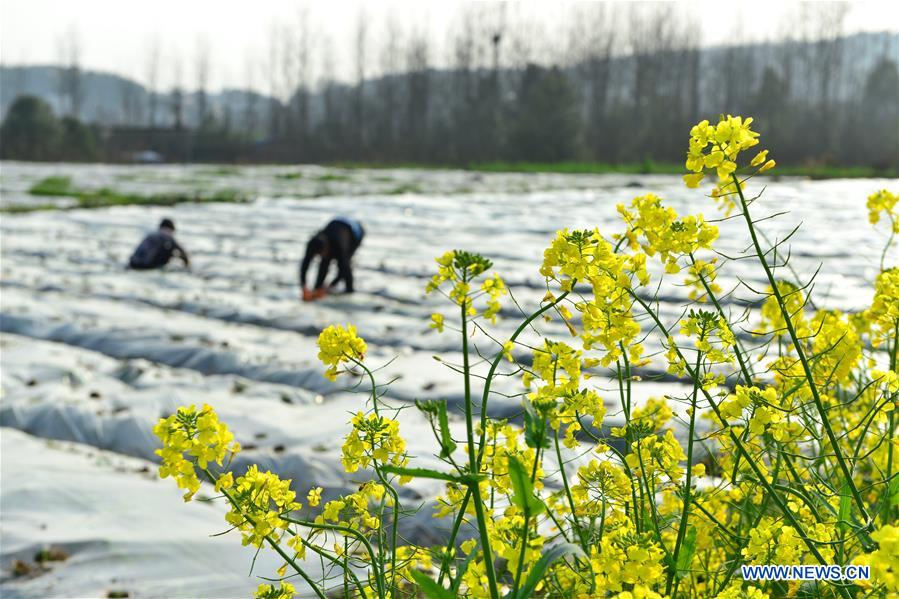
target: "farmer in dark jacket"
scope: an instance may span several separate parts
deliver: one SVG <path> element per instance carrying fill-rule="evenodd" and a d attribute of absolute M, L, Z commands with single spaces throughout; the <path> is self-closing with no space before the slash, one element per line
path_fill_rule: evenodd
<path fill-rule="evenodd" d="M 160 223 L 158 231 L 147 235 L 131 256 L 129 262 L 129 267 L 136 270 L 147 270 L 160 268 L 166 265 L 174 255 L 181 259 L 186 267 L 190 266 L 188 254 L 180 244 L 174 239 L 175 226 L 172 220 L 165 218 Z"/>
<path fill-rule="evenodd" d="M 364 230 L 360 223 L 354 219 L 346 217 L 337 217 L 331 221 L 308 242 L 305 255 L 299 267 L 299 275 L 303 301 L 310 301 L 321 298 L 334 289 L 339 282 L 344 281 L 346 293 L 353 292 L 353 276 L 351 264 L 351 258 L 360 245 L 364 236 Z M 317 255 L 320 259 L 319 269 L 314 288 L 311 291 L 307 285 L 307 272 L 312 261 Z M 338 270 L 337 275 L 326 288 L 325 282 L 332 260 L 336 261 Z"/>

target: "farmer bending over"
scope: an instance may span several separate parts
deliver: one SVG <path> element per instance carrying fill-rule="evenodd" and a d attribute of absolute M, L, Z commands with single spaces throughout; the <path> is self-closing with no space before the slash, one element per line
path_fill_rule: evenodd
<path fill-rule="evenodd" d="M 299 269 L 299 275 L 303 301 L 312 301 L 323 297 L 341 281 L 345 284 L 346 293 L 353 292 L 353 277 L 351 265 L 351 258 L 360 245 L 364 236 L 364 230 L 361 224 L 354 219 L 346 217 L 337 217 L 328 223 L 326 227 L 311 238 L 307 245 L 306 252 Z M 312 260 L 316 255 L 321 259 L 315 285 L 312 291 L 307 285 L 307 272 Z M 332 260 L 336 260 L 338 269 L 337 275 L 326 288 L 325 281 Z"/>
<path fill-rule="evenodd" d="M 129 267 L 138 270 L 147 270 L 160 268 L 166 265 L 174 255 L 181 259 L 186 267 L 190 267 L 188 254 L 180 244 L 174 239 L 175 226 L 172 220 L 166 218 L 161 221 L 157 231 L 146 236 L 131 256 L 129 262 Z"/>

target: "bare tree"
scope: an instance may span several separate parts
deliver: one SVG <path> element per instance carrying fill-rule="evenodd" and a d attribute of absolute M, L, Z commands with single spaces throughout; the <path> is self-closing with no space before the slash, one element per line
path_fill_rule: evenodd
<path fill-rule="evenodd" d="M 249 55 L 245 62 L 245 69 L 243 129 L 251 139 L 256 135 L 258 126 L 257 103 L 258 96 L 255 90 L 255 81 L 254 77 L 255 69 L 254 59 Z"/>
<path fill-rule="evenodd" d="M 395 149 L 397 133 L 397 117 L 401 114 L 400 103 L 400 92 L 401 50 L 402 30 L 396 17 L 392 14 L 388 17 L 385 27 L 385 38 L 380 54 L 380 79 L 377 84 L 378 93 L 379 113 L 378 124 L 375 130 L 375 137 L 379 144 L 387 148 L 388 157 L 395 158 Z M 411 73 L 413 68 L 411 64 L 407 66 L 407 72 Z"/>
<path fill-rule="evenodd" d="M 320 152 L 323 157 L 330 158 L 330 154 L 340 142 L 342 137 L 342 129 L 337 94 L 337 87 L 332 77 L 335 66 L 333 47 L 333 42 L 330 36 L 324 36 L 320 44 L 322 60 L 320 88 L 322 97 L 322 108 Z"/>
<path fill-rule="evenodd" d="M 407 78 L 408 82 L 406 118 L 407 130 L 406 137 L 409 150 L 408 159 L 421 161 L 430 158 L 425 154 L 430 150 L 428 121 L 429 117 L 431 100 L 431 87 L 429 62 L 430 56 L 429 42 L 430 36 L 425 32 L 419 32 L 411 34 L 409 40 L 406 61 Z"/>
<path fill-rule="evenodd" d="M 79 32 L 76 26 L 72 24 L 57 38 L 57 49 L 61 66 L 59 82 L 59 100 L 62 113 L 75 118 L 80 118 L 83 92 L 80 67 L 81 51 L 81 40 Z"/>
<path fill-rule="evenodd" d="M 281 115 L 281 126 L 283 135 L 292 138 L 295 134 L 293 106 L 293 91 L 296 86 L 296 78 L 294 40 L 290 33 L 290 27 L 282 26 L 279 38 L 280 43 L 278 73 L 278 93 L 284 104 L 284 110 Z"/>
<path fill-rule="evenodd" d="M 614 6 L 604 3 L 584 5 L 580 10 L 574 13 L 568 38 L 571 44 L 569 52 L 580 86 L 582 119 L 586 126 L 585 141 L 588 153 L 593 159 L 609 160 L 609 153 L 614 150 L 613 140 L 608 136 L 610 123 L 607 119 L 611 97 L 611 82 L 613 58 L 612 52 L 615 44 L 618 40 L 618 26 L 616 28 Z"/>
<path fill-rule="evenodd" d="M 299 142 L 299 158 L 303 161 L 307 156 L 309 139 L 310 97 L 311 76 L 311 49 L 313 44 L 308 6 L 303 4 L 298 12 L 297 37 L 295 46 L 296 60 L 296 109 L 297 135 Z"/>
<path fill-rule="evenodd" d="M 172 79 L 173 83 L 170 94 L 171 125 L 177 130 L 183 129 L 184 125 L 184 95 L 182 77 L 182 63 L 179 56 L 175 54 L 172 59 Z"/>
<path fill-rule="evenodd" d="M 138 123 L 138 118 L 137 114 L 138 110 L 136 89 L 134 83 L 123 77 L 118 80 L 120 99 L 120 108 L 119 123 L 126 125 L 132 125 Z"/>
<path fill-rule="evenodd" d="M 210 50 L 208 41 L 202 38 L 197 39 L 195 61 L 196 113 L 196 126 L 201 129 L 206 128 L 210 123 L 210 114 L 208 102 L 208 89 L 210 74 Z"/>
<path fill-rule="evenodd" d="M 158 37 L 154 37 L 150 43 L 146 55 L 146 81 L 148 96 L 148 111 L 147 120 L 148 124 L 151 128 L 157 126 L 158 108 L 159 84 L 158 82 L 161 53 L 160 41 Z"/>
<path fill-rule="evenodd" d="M 450 160 L 473 159 L 477 153 L 478 136 L 476 132 L 477 122 L 476 116 L 478 51 L 475 32 L 477 28 L 477 17 L 470 5 L 466 5 L 454 37 L 450 43 L 450 62 L 452 66 L 451 85 L 447 92 L 451 105 L 448 112 L 452 125 L 449 129 L 450 139 Z"/>
<path fill-rule="evenodd" d="M 281 134 L 280 119 L 280 104 L 278 100 L 279 82 L 278 71 L 280 29 L 274 21 L 270 26 L 269 35 L 269 45 L 268 60 L 263 69 L 267 72 L 268 82 L 269 104 L 269 124 L 268 129 L 269 137 L 276 138 Z"/>
<path fill-rule="evenodd" d="M 463 3 L 445 39 L 437 40 L 425 30 L 424 20 L 392 13 L 376 24 L 366 6 L 345 21 L 345 36 L 332 39 L 315 22 L 313 9 L 302 0 L 293 20 L 271 23 L 267 44 L 245 64 L 245 92 L 235 113 L 213 106 L 209 90 L 214 59 L 206 42 L 198 39 L 194 53 L 160 61 L 160 39 L 148 39 L 144 74 L 149 97 L 145 105 L 136 94 L 138 88 L 123 80 L 117 85 L 119 121 L 183 127 L 237 119 L 249 137 L 266 134 L 264 158 L 282 160 L 413 160 L 464 163 L 512 159 L 549 160 L 578 156 L 603 161 L 682 160 L 685 127 L 720 113 L 753 114 L 783 163 L 842 161 L 892 164 L 899 137 L 895 81 L 898 76 L 895 34 L 846 36 L 846 2 L 797 3 L 784 28 L 763 42 L 753 36 L 738 12 L 722 26 L 731 28 L 724 43 L 703 47 L 696 5 L 665 2 L 622 3 L 618 2 L 561 3 L 559 20 L 543 5 L 531 7 L 524 3 Z M 83 116 L 85 90 L 79 34 L 72 26 L 56 38 L 60 66 L 54 105 L 62 115 Z M 551 151 L 521 153 L 522 144 Z M 248 146 L 234 143 L 228 152 L 244 152 Z"/>
<path fill-rule="evenodd" d="M 631 53 L 630 61 L 633 65 L 629 125 L 632 133 L 619 139 L 620 143 L 627 143 L 628 160 L 637 160 L 664 157 L 674 152 L 681 142 L 676 133 L 684 124 L 687 109 L 683 87 L 691 68 L 688 51 L 691 43 L 688 23 L 673 4 L 650 4 L 630 5 L 628 40 Z"/>
<path fill-rule="evenodd" d="M 367 143 L 366 127 L 364 110 L 367 52 L 367 16 L 361 7 L 357 17 L 355 36 L 355 63 L 356 85 L 354 101 L 354 128 L 356 135 L 358 157 L 364 154 Z"/>
<path fill-rule="evenodd" d="M 814 5 L 814 19 L 810 19 L 816 30 L 816 39 L 812 45 L 813 50 L 812 59 L 814 66 L 812 72 L 818 75 L 818 107 L 822 121 L 837 124 L 839 115 L 835 108 L 837 89 L 843 73 L 843 52 L 845 20 L 848 12 L 848 4 L 841 2 L 822 2 Z M 840 130 L 838 126 L 819 128 L 820 142 L 827 152 L 836 152 Z"/>

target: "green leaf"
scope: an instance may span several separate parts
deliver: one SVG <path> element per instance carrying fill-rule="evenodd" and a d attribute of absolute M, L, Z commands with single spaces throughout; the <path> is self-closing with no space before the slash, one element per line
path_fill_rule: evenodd
<path fill-rule="evenodd" d="M 851 511 L 852 503 L 849 488 L 845 483 L 841 488 L 839 509 L 838 516 L 838 525 L 840 529 L 844 534 L 850 531 L 850 526 Z"/>
<path fill-rule="evenodd" d="M 441 480 L 452 482 L 467 484 L 467 480 L 461 477 L 445 473 L 430 469 L 420 468 L 412 468 L 400 467 L 388 465 L 381 466 L 382 471 L 400 476 L 408 476 L 414 478 L 421 478 Z"/>
<path fill-rule="evenodd" d="M 454 594 L 454 596 L 457 596 L 465 573 L 473 559 L 480 549 L 480 540 L 478 540 L 477 545 L 472 550 L 463 562 L 457 569 L 455 582 L 454 580 L 451 590 Z"/>
<path fill-rule="evenodd" d="M 691 525 L 687 530 L 678 554 L 676 567 L 676 571 L 678 578 L 683 578 L 688 575 L 690 566 L 696 549 L 696 540 L 697 532 L 695 527 Z"/>
<path fill-rule="evenodd" d="M 899 477 L 894 477 L 890 482 L 888 489 L 887 496 L 891 498 L 890 504 L 895 505 L 899 504 Z"/>
<path fill-rule="evenodd" d="M 528 447 L 537 448 L 545 448 L 549 447 L 549 440 L 546 434 L 546 424 L 545 419 L 539 416 L 530 401 L 525 401 L 524 404 L 525 409 L 524 418 L 525 440 Z"/>
<path fill-rule="evenodd" d="M 414 570 L 410 573 L 418 585 L 420 590 L 427 599 L 455 599 L 455 594 L 439 585 L 426 574 L 418 570 Z"/>
<path fill-rule="evenodd" d="M 440 458 L 448 458 L 454 452 L 457 446 L 451 436 L 448 421 L 446 401 L 438 401 L 438 416 L 439 428 L 441 439 L 441 447 Z"/>
<path fill-rule="evenodd" d="M 514 493 L 511 499 L 512 504 L 524 511 L 529 516 L 535 516 L 541 514 L 545 508 L 543 504 L 534 494 L 533 485 L 531 480 L 524 467 L 515 456 L 508 457 L 509 473 L 512 483 Z"/>
<path fill-rule="evenodd" d="M 448 421 L 446 400 L 415 400 L 415 405 L 428 419 L 433 427 L 435 417 L 437 420 L 441 447 L 440 458 L 447 458 L 457 447 L 451 436 Z"/>
<path fill-rule="evenodd" d="M 507 594 L 506 599 L 523 599 L 530 598 L 534 593 L 539 582 L 543 579 L 546 572 L 553 563 L 567 555 L 584 556 L 584 553 L 580 547 L 574 544 L 566 543 L 562 543 L 550 547 L 540 558 L 531 569 L 524 583 L 516 592 Z"/>

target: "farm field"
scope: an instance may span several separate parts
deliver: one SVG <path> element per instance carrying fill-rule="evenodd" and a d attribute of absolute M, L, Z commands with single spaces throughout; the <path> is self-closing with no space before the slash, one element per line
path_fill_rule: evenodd
<path fill-rule="evenodd" d="M 253 552 L 230 538 L 209 536 L 225 530 L 221 505 L 183 504 L 174 485 L 155 477 L 153 423 L 180 405 L 210 403 L 243 443 L 236 470 L 254 462 L 292 480 L 299 494 L 321 485 L 327 498 L 354 490 L 358 482 L 340 466 L 342 438 L 363 397 L 347 390 L 348 378 L 329 383 L 316 356 L 317 334 L 330 324 L 355 324 L 369 346 L 366 361 L 389 386 L 387 401 L 412 406 L 415 399 L 441 398 L 449 401 L 451 426 L 460 427 L 461 377 L 433 356 L 452 364 L 459 357 L 457 333 L 439 334 L 427 325 L 434 311 L 451 316 L 452 305 L 423 289 L 435 269 L 433 258 L 452 248 L 476 251 L 490 259 L 511 290 L 494 333 L 499 340 L 516 329 L 522 313 L 534 310 L 547 289 L 538 271 L 544 248 L 559 228 L 619 227 L 615 205 L 646 193 L 656 193 L 680 213 L 704 212 L 708 219 L 720 218 L 713 204 L 669 175 L 585 175 L 476 173 L 450 170 L 335 169 L 322 167 L 98 166 L 4 163 L 0 167 L 0 208 L 23 210 L 0 217 L 0 352 L 2 356 L 2 553 L 4 597 L 45 597 L 62 587 L 69 596 L 102 596 L 121 589 L 136 597 L 211 595 L 247 596 L 260 582 L 248 573 Z M 753 210 L 756 219 L 789 211 L 789 216 L 760 223 L 771 243 L 790 234 L 797 221 L 803 226 L 790 240 L 791 267 L 805 280 L 823 263 L 815 288 L 816 306 L 853 311 L 868 305 L 885 241 L 867 226 L 866 196 L 896 182 L 880 179 L 812 181 L 786 178 L 754 181 L 749 192 L 766 191 Z M 355 262 L 356 292 L 305 305 L 298 300 L 297 267 L 308 237 L 335 215 L 353 216 L 365 224 L 366 236 Z M 73 190 L 111 189 L 133 195 L 234 193 L 240 202 L 125 205 L 86 209 L 67 196 L 37 196 L 28 191 L 50 176 L 67 178 Z M 165 216 L 173 219 L 193 262 L 191 271 L 174 264 L 159 272 L 134 272 L 123 268 L 132 249 Z M 398 418 L 417 465 L 437 468 L 430 428 L 414 408 Z M 639 369 L 638 404 L 651 396 L 682 392 L 684 385 L 666 373 L 664 354 Z M 439 542 L 449 524 L 426 507 L 404 523 L 403 536 L 423 544 Z M 489 411 L 493 417 L 519 418 L 521 383 L 512 376 L 499 382 Z M 737 261 L 719 274 L 718 283 L 727 292 L 741 284 L 764 289 L 764 275 L 755 263 Z M 12 580 L 5 568 L 14 560 L 30 561 L 45 545 L 62 548 L 69 558 Z M 735 257 L 748 245 L 742 221 L 721 220 L 717 251 Z M 673 285 L 660 288 L 653 299 L 670 322 L 676 321 L 687 300 L 687 290 Z M 592 383 L 607 399 L 606 427 L 621 420 L 612 374 L 597 367 Z M 404 500 L 428 505 L 442 488 L 436 481 L 417 480 L 404 489 Z M 747 337 L 756 307 L 739 302 L 740 290 L 723 305 L 737 315 L 748 309 Z M 539 324 L 542 334 L 563 340 L 571 336 L 560 320 Z M 482 334 L 473 341 L 486 354 L 496 353 L 496 344 Z M 255 564 L 264 575 L 278 567 L 270 555 Z M 568 455 L 572 470 L 583 456 Z"/>

